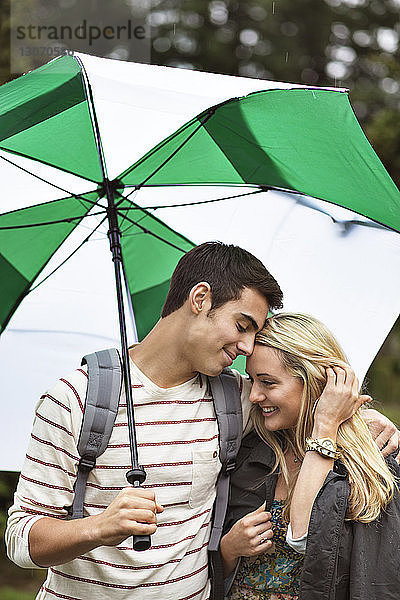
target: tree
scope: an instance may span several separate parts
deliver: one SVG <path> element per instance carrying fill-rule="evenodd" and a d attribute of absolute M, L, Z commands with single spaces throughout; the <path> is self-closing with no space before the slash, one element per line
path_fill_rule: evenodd
<path fill-rule="evenodd" d="M 300 0 L 295 3 L 289 0 L 215 0 L 208 2 L 201 0 L 188 0 L 184 2 L 173 0 L 153 2 L 149 18 L 152 28 L 152 62 L 159 64 L 195 68 L 209 71 L 326 86 L 342 86 L 350 88 L 350 97 L 359 120 L 376 148 L 382 150 L 381 158 L 393 179 L 400 184 L 399 154 L 395 152 L 400 142 L 400 122 L 396 117 L 399 107 L 398 93 L 400 89 L 399 44 L 400 20 L 399 14 L 400 0 Z"/>

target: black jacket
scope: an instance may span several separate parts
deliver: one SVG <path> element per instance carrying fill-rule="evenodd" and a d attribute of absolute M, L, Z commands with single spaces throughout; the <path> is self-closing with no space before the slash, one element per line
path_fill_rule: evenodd
<path fill-rule="evenodd" d="M 340 462 L 336 460 L 334 470 L 329 473 L 313 505 L 310 521 L 299 595 L 300 600 L 400 600 L 400 498 L 397 490 L 389 507 L 375 521 L 368 524 L 345 521 L 349 492 L 347 471 Z M 265 501 L 268 511 L 274 497 L 277 475 L 270 473 L 276 458 L 273 452 L 253 431 L 243 441 L 238 457 L 236 469 L 231 478 L 231 497 L 225 526 L 227 532 L 236 521 L 257 508 Z M 390 468 L 399 476 L 400 470 L 393 458 L 388 458 Z"/>

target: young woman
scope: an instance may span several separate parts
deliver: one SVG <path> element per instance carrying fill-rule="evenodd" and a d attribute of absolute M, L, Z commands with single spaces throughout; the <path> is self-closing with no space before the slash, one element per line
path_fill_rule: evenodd
<path fill-rule="evenodd" d="M 231 502 L 221 549 L 230 600 L 393 600 L 400 597 L 400 504 L 396 481 L 400 469 L 392 457 L 385 462 L 358 410 L 369 397 L 358 394 L 358 382 L 335 338 L 321 322 L 306 315 L 282 313 L 269 318 L 265 327 L 257 336 L 255 350 L 247 362 L 247 371 L 252 382 L 250 399 L 253 404 L 252 417 L 255 431 L 244 439 L 238 458 L 238 466 L 232 478 Z"/>

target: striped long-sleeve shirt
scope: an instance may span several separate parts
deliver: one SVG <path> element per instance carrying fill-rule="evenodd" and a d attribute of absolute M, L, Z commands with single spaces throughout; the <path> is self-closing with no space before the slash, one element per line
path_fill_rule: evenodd
<path fill-rule="evenodd" d="M 121 599 L 204 600 L 209 599 L 209 585 L 207 564 L 207 548 L 216 481 L 220 468 L 218 430 L 213 404 L 204 378 L 200 376 L 173 388 L 160 388 L 147 378 L 131 361 L 131 370 L 139 459 L 148 474 L 144 486 L 155 491 L 157 501 L 166 508 L 158 517 L 157 531 L 152 537 L 152 546 L 147 552 L 134 552 L 131 537 L 116 547 L 100 547 L 65 564 L 49 568 L 47 578 L 38 595 L 37 600 L 61 598 L 67 600 L 94 598 L 98 600 Z M 79 369 L 60 381 L 42 397 L 37 407 L 30 443 L 13 504 L 10 510 L 6 541 L 10 558 L 22 567 L 36 567 L 29 557 L 28 538 L 30 528 L 36 520 L 45 516 L 65 518 L 73 499 L 73 490 L 79 458 L 77 447 L 87 386 L 86 369 Z M 125 474 L 130 467 L 129 443 L 125 397 L 122 392 L 117 417 L 108 447 L 90 474 L 86 488 L 84 509 L 86 515 L 97 514 L 106 508 L 126 484 Z M 246 423 L 249 404 L 244 400 Z"/>

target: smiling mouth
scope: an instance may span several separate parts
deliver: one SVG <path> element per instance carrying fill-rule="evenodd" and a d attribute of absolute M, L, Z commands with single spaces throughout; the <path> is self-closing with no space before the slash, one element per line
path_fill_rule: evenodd
<path fill-rule="evenodd" d="M 229 360 L 229 366 L 231 365 L 236 358 L 236 356 L 231 354 L 226 350 L 224 348 L 224 351 L 227 356 Z"/>
<path fill-rule="evenodd" d="M 280 409 L 277 407 L 261 407 L 261 409 L 264 415 L 271 415 L 278 411 Z"/>

